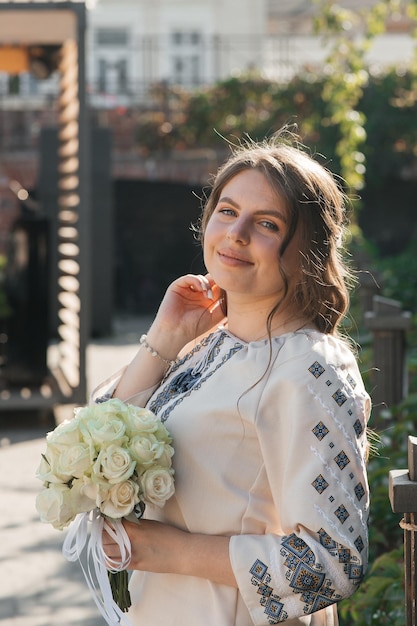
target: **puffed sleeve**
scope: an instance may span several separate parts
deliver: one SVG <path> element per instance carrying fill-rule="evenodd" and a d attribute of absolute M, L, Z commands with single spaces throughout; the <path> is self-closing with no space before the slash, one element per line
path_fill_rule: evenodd
<path fill-rule="evenodd" d="M 123 368 L 100 383 L 92 392 L 90 396 L 90 403 L 101 403 L 111 399 L 116 388 L 120 380 L 126 369 L 124 366 Z M 121 398 L 124 402 L 138 406 L 142 408 L 145 407 L 150 398 L 159 385 L 159 383 L 145 390 L 141 390 L 128 398 Z"/>
<path fill-rule="evenodd" d="M 278 521 L 277 532 L 260 535 L 234 535 L 230 541 L 230 558 L 240 592 L 255 625 L 275 624 L 316 612 L 351 595 L 361 582 L 367 563 L 367 525 L 369 498 L 366 470 L 366 425 L 370 411 L 370 400 L 364 388 L 354 356 L 344 343 L 335 338 L 317 333 L 300 341 L 286 343 L 273 364 L 262 394 L 256 416 L 256 428 L 265 468 Z"/>

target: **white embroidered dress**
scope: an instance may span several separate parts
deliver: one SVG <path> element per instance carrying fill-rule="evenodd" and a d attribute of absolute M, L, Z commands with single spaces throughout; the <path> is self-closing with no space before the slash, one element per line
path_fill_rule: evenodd
<path fill-rule="evenodd" d="M 367 523 L 369 499 L 365 463 L 365 427 L 371 407 L 355 359 L 345 344 L 336 338 L 311 330 L 296 331 L 273 339 L 271 350 L 268 340 L 244 343 L 221 327 L 177 363 L 149 400 L 147 406 L 161 417 L 174 438 L 176 494 L 162 509 L 147 508 L 146 517 L 164 521 L 191 532 L 230 536 L 230 559 L 239 589 L 218 585 L 204 579 L 177 575 L 134 572 L 131 580 L 132 608 L 128 615 L 134 626 L 264 626 L 278 623 L 334 626 L 338 623 L 336 603 L 354 592 L 361 580 L 367 563 Z M 135 402 L 143 405 L 145 396 L 137 395 Z"/>

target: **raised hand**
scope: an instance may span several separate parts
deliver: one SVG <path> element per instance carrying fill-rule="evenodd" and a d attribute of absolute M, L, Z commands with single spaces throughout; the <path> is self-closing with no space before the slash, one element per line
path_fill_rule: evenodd
<path fill-rule="evenodd" d="M 224 316 L 219 303 L 220 290 L 214 282 L 209 274 L 205 276 L 188 274 L 177 279 L 169 287 L 162 301 L 153 325 L 148 334 L 150 338 L 157 334 L 155 341 L 161 340 L 161 334 L 169 333 L 171 347 L 179 350 L 187 343 L 198 336 L 206 332 L 221 321 Z"/>
<path fill-rule="evenodd" d="M 140 349 L 120 379 L 114 392 L 115 396 L 125 400 L 153 387 L 164 375 L 168 362 L 177 358 L 181 351 L 188 343 L 207 332 L 221 321 L 224 316 L 219 301 L 221 291 L 208 273 L 206 276 L 189 274 L 174 281 L 169 287 L 162 301 L 155 319 L 147 334 L 146 343 L 150 350 Z M 152 353 L 160 357 L 155 358 Z"/>

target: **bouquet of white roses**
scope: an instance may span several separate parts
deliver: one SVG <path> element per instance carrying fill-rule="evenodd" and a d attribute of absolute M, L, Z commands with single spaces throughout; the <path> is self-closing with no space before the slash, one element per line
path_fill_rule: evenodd
<path fill-rule="evenodd" d="M 125 612 L 131 604 L 127 588 L 127 569 L 130 559 L 130 542 L 120 520 L 133 513 L 138 519 L 142 515 L 146 504 L 163 505 L 174 493 L 172 461 L 173 450 L 172 439 L 164 425 L 151 411 L 124 403 L 117 398 L 75 409 L 75 417 L 58 425 L 46 438 L 46 448 L 37 471 L 37 476 L 45 486 L 37 496 L 36 505 L 42 521 L 52 524 L 54 528 L 62 530 L 73 522 L 64 544 L 64 555 L 70 560 L 80 559 L 82 550 L 87 546 L 88 557 L 92 557 L 102 598 L 97 598 L 98 591 L 92 583 L 90 567 L 84 573 L 97 605 L 109 624 L 120 623 L 120 613 L 113 605 L 109 610 L 108 586 L 110 586 L 114 600 L 121 611 Z M 104 553 L 101 538 L 103 528 L 118 541 L 122 556 L 121 562 L 112 562 Z M 87 544 L 87 520 L 92 524 L 90 542 Z M 104 579 L 103 571 L 110 563 L 111 569 Z"/>

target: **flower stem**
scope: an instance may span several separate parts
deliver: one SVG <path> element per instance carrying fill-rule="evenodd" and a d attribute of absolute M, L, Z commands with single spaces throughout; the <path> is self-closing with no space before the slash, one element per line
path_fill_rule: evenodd
<path fill-rule="evenodd" d="M 127 612 L 131 605 L 131 600 L 130 593 L 128 589 L 128 574 L 127 570 L 123 570 L 119 572 L 108 572 L 108 575 L 113 597 L 114 601 L 118 605 L 122 612 Z"/>

